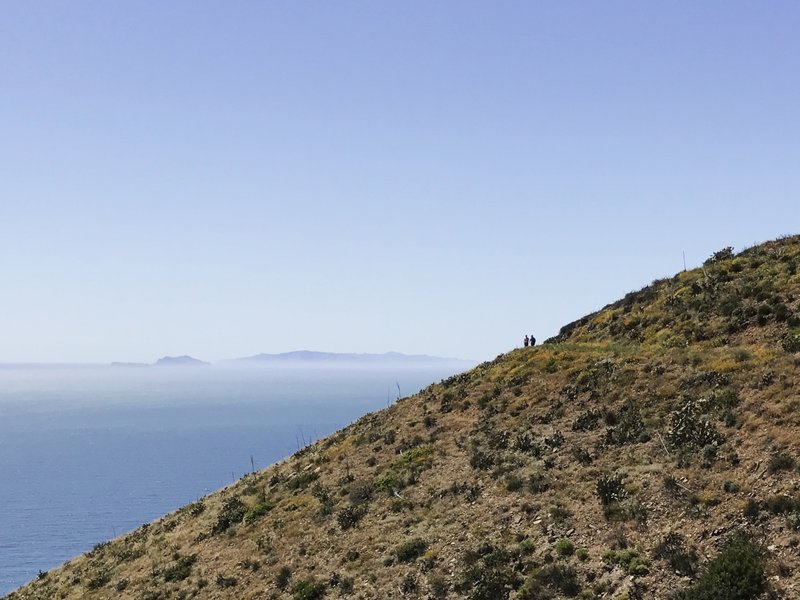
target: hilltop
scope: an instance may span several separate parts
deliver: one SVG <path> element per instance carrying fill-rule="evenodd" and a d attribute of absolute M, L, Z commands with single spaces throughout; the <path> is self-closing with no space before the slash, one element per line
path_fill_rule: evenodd
<path fill-rule="evenodd" d="M 514 350 L 367 416 L 285 460 L 74 559 L 8 596 L 9 600 L 118 598 L 142 600 L 204 598 L 312 600 L 323 598 L 467 598 L 473 600 L 577 598 L 673 598 L 677 600 L 787 598 L 800 596 L 800 481 L 797 464 L 800 400 L 796 394 L 800 351 L 800 237 L 795 235 L 735 253 L 729 247 L 714 254 L 702 267 L 656 282 L 567 326 L 541 346 Z"/>

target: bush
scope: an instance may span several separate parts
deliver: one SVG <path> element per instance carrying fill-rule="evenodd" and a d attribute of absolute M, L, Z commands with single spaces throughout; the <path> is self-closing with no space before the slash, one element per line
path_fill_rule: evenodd
<path fill-rule="evenodd" d="M 626 496 L 623 481 L 623 476 L 619 474 L 615 475 L 604 475 L 597 479 L 596 492 L 602 505 L 606 506 L 612 503 L 622 501 Z"/>
<path fill-rule="evenodd" d="M 361 481 L 353 484 L 350 488 L 348 495 L 349 502 L 354 505 L 359 505 L 367 503 L 372 500 L 373 492 L 373 485 L 367 482 Z"/>
<path fill-rule="evenodd" d="M 796 466 L 796 461 L 794 457 L 786 453 L 781 452 L 771 457 L 769 461 L 768 468 L 769 473 L 773 474 L 779 471 L 791 470 Z"/>
<path fill-rule="evenodd" d="M 746 504 L 743 510 L 744 516 L 750 519 L 753 519 L 757 517 L 761 509 L 761 505 L 757 500 L 749 499 Z"/>
<path fill-rule="evenodd" d="M 784 514 L 792 512 L 800 508 L 800 503 L 790 496 L 784 495 L 775 495 L 768 498 L 765 503 L 766 509 L 773 514 Z"/>
<path fill-rule="evenodd" d="M 726 260 L 733 258 L 733 247 L 729 246 L 713 253 L 703 264 L 706 266 L 710 265 Z"/>
<path fill-rule="evenodd" d="M 615 445 L 619 446 L 629 444 L 645 441 L 649 438 L 645 430 L 645 426 L 638 409 L 633 403 L 626 402 L 621 409 L 615 425 L 606 429 L 605 443 L 609 445 Z"/>
<path fill-rule="evenodd" d="M 554 563 L 534 570 L 517 595 L 518 600 L 537 600 L 551 597 L 553 591 L 571 597 L 575 596 L 579 593 L 581 588 L 577 576 L 577 572 L 573 567 L 558 563 Z"/>
<path fill-rule="evenodd" d="M 710 445 L 717 446 L 722 442 L 723 438 L 710 422 L 702 417 L 701 410 L 701 402 L 688 401 L 672 413 L 672 426 L 667 435 L 670 442 L 676 447 L 693 448 L 701 449 Z"/>
<path fill-rule="evenodd" d="M 511 492 L 515 492 L 519 491 L 523 488 L 524 484 L 524 480 L 519 476 L 515 474 L 511 474 L 505 477 L 505 486 L 507 490 Z"/>
<path fill-rule="evenodd" d="M 337 515 L 337 522 L 342 530 L 347 530 L 356 526 L 366 513 L 367 511 L 365 506 L 349 506 L 340 510 Z"/>
<path fill-rule="evenodd" d="M 464 560 L 466 567 L 459 580 L 456 587 L 457 591 L 470 600 L 507 600 L 511 589 L 515 588 L 519 583 L 513 558 L 508 552 L 495 548 L 490 545 L 486 545 L 475 551 L 466 552 Z"/>
<path fill-rule="evenodd" d="M 291 570 L 288 566 L 283 566 L 279 571 L 276 577 L 275 582 L 277 588 L 282 591 L 287 588 L 292 575 Z"/>
<path fill-rule="evenodd" d="M 428 583 L 431 595 L 436 599 L 446 598 L 447 594 L 449 590 L 449 586 L 446 579 L 443 575 L 437 573 L 435 574 L 431 574 L 428 579 Z"/>
<path fill-rule="evenodd" d="M 800 352 L 800 331 L 796 330 L 793 330 L 788 332 L 782 337 L 781 341 L 781 345 L 783 349 L 787 352 L 792 353 Z"/>
<path fill-rule="evenodd" d="M 291 591 L 293 600 L 318 600 L 324 597 L 326 590 L 326 586 L 324 583 L 316 581 L 313 577 L 308 579 L 300 580 L 293 586 Z"/>
<path fill-rule="evenodd" d="M 549 489 L 549 483 L 546 477 L 542 474 L 537 473 L 530 476 L 528 482 L 528 488 L 532 493 L 537 494 L 545 492 Z"/>
<path fill-rule="evenodd" d="M 569 538 L 564 538 L 557 541 L 554 546 L 556 553 L 560 556 L 570 556 L 574 554 L 575 548 L 573 543 Z"/>
<path fill-rule="evenodd" d="M 417 584 L 416 577 L 411 573 L 407 573 L 403 579 L 401 583 L 400 588 L 401 594 L 406 595 L 414 593 L 417 589 Z"/>
<path fill-rule="evenodd" d="M 103 587 L 109 583 L 111 579 L 111 573 L 106 570 L 102 570 L 93 577 L 89 579 L 86 585 L 87 589 L 93 590 Z"/>
<path fill-rule="evenodd" d="M 196 554 L 185 556 L 178 556 L 174 563 L 162 571 L 162 575 L 165 581 L 180 581 L 186 579 L 191 573 L 192 567 L 197 560 Z"/>
<path fill-rule="evenodd" d="M 596 429 L 599 424 L 600 419 L 602 415 L 599 411 L 590 410 L 583 413 L 572 423 L 571 428 L 574 431 L 588 431 Z"/>
<path fill-rule="evenodd" d="M 305 489 L 307 486 L 318 478 L 318 474 L 310 471 L 296 475 L 286 483 L 286 488 L 293 490 Z"/>
<path fill-rule="evenodd" d="M 633 576 L 646 575 L 649 571 L 649 563 L 646 558 L 642 557 L 637 550 L 630 548 L 617 550 L 608 552 L 603 556 L 604 561 L 611 564 L 617 564 L 623 567 L 626 573 Z"/>
<path fill-rule="evenodd" d="M 723 490 L 728 493 L 736 493 L 740 491 L 740 487 L 737 483 L 730 480 L 726 480 L 723 485 Z"/>
<path fill-rule="evenodd" d="M 226 588 L 235 587 L 238 583 L 236 577 L 231 577 L 225 576 L 219 573 L 216 577 L 215 581 L 218 587 L 222 588 Z"/>
<path fill-rule="evenodd" d="M 216 521 L 212 528 L 212 534 L 218 534 L 225 531 L 234 525 L 241 523 L 248 509 L 238 497 L 234 496 L 225 501 L 222 508 L 219 513 Z"/>
<path fill-rule="evenodd" d="M 767 589 L 761 548 L 744 534 L 738 534 L 713 560 L 708 563 L 694 585 L 674 595 L 671 600 L 753 600 Z"/>
<path fill-rule="evenodd" d="M 413 539 L 406 541 L 395 549 L 395 555 L 400 562 L 411 562 L 423 554 L 426 550 L 428 546 L 427 542 L 420 538 L 413 538 Z"/>
<path fill-rule="evenodd" d="M 552 520 L 556 523 L 561 523 L 565 521 L 573 515 L 567 508 L 560 504 L 558 504 L 551 507 L 549 513 Z"/>
<path fill-rule="evenodd" d="M 274 503 L 270 501 L 266 500 L 257 503 L 247 511 L 244 517 L 244 521 L 247 523 L 252 523 L 265 515 L 275 507 Z"/>

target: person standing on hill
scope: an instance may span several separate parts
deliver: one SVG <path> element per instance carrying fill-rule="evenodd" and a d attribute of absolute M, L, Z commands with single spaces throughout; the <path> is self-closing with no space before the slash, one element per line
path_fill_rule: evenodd
<path fill-rule="evenodd" d="M 529 343 L 529 339 L 527 335 L 527 333 L 524 338 L 524 347 L 528 347 Z"/>
<path fill-rule="evenodd" d="M 535 337 L 532 334 L 530 337 L 530 346 L 532 347 L 535 345 L 536 341 Z"/>

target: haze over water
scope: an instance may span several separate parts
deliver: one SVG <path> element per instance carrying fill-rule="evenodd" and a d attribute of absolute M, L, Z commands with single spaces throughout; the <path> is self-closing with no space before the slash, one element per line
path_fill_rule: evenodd
<path fill-rule="evenodd" d="M 251 455 L 258 470 L 292 453 L 305 443 L 331 433 L 364 414 L 384 407 L 400 395 L 409 395 L 438 380 L 465 369 L 466 363 L 437 363 L 359 368 L 303 365 L 253 368 L 213 367 L 179 368 L 84 366 L 0 366 L 0 595 L 104 541 L 159 517 L 221 487 L 251 470 Z"/>

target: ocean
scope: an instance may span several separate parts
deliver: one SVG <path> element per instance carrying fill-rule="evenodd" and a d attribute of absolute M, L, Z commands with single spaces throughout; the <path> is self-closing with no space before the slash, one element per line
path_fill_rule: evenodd
<path fill-rule="evenodd" d="M 246 368 L 217 367 L 0 366 L 0 596 L 103 541 L 133 529 L 229 484 L 254 468 L 261 469 L 362 416 L 464 369 L 464 362 L 368 367 L 293 366 Z"/>

